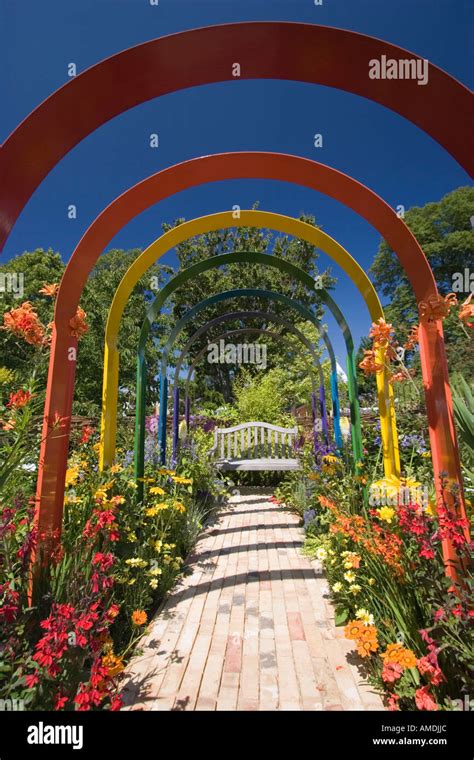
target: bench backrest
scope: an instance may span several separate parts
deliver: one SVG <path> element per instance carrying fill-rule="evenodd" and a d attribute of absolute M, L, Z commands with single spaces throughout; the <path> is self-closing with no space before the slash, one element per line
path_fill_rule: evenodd
<path fill-rule="evenodd" d="M 285 428 L 262 422 L 247 422 L 228 428 L 216 428 L 214 432 L 214 445 L 209 454 L 221 460 L 256 459 L 291 459 L 295 457 L 294 450 L 298 428 Z"/>

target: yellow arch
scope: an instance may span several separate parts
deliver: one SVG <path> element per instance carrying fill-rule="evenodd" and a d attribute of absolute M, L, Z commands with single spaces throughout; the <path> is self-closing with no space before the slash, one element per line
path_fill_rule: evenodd
<path fill-rule="evenodd" d="M 119 366 L 119 356 L 117 343 L 120 321 L 125 307 L 136 283 L 151 266 L 173 247 L 192 237 L 212 231 L 234 227 L 266 228 L 297 237 L 321 249 L 339 265 L 352 280 L 363 297 L 373 321 L 385 316 L 373 284 L 355 259 L 336 241 L 321 230 L 299 220 L 277 213 L 252 210 L 242 210 L 237 219 L 231 211 L 221 212 L 190 220 L 167 232 L 146 248 L 127 270 L 116 291 L 108 315 L 105 338 L 103 388 L 100 453 L 100 468 L 112 465 L 115 455 Z M 400 475 L 400 464 L 396 423 L 392 389 L 386 370 L 376 375 L 383 450 L 384 471 L 386 476 Z M 382 364 L 384 356 L 379 356 Z"/>

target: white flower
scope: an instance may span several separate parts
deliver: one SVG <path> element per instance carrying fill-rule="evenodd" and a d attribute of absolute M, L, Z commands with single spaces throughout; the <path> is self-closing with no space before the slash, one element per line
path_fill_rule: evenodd
<path fill-rule="evenodd" d="M 316 552 L 316 558 L 321 561 L 323 561 L 328 558 L 327 557 L 327 552 L 325 548 L 323 547 L 319 547 Z"/>
<path fill-rule="evenodd" d="M 356 576 L 354 572 L 350 571 L 349 571 L 345 573 L 344 574 L 344 579 L 350 583 L 353 583 L 355 580 Z"/>
<path fill-rule="evenodd" d="M 356 618 L 363 621 L 365 626 L 370 626 L 374 625 L 374 618 L 372 614 L 367 610 L 363 608 L 361 608 L 356 611 Z"/>

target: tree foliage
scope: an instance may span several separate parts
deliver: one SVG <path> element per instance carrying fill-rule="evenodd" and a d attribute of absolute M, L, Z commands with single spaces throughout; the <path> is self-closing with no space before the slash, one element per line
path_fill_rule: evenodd
<path fill-rule="evenodd" d="M 474 238 L 471 221 L 474 214 L 474 187 L 460 187 L 436 202 L 429 203 L 422 207 L 413 207 L 406 212 L 404 220 L 422 247 L 433 271 L 440 292 L 445 295 L 453 290 L 453 279 L 457 273 L 464 273 L 465 268 L 473 270 L 474 256 Z M 390 301 L 385 308 L 387 320 L 393 323 L 400 341 L 404 341 L 411 326 L 419 321 L 416 301 L 407 277 L 398 260 L 397 256 L 386 242 L 382 240 L 370 271 L 376 288 Z M 450 370 L 462 370 L 472 373 L 474 366 L 473 352 L 466 352 L 466 335 L 456 315 L 452 314 L 444 323 L 445 338 Z M 458 293 L 461 301 L 469 295 Z"/>

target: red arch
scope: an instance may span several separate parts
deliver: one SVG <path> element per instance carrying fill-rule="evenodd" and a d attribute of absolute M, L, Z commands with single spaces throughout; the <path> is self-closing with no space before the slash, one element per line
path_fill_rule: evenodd
<path fill-rule="evenodd" d="M 393 110 L 413 122 L 446 148 L 467 171 L 473 172 L 474 162 L 470 147 L 473 130 L 471 93 L 465 86 L 436 66 L 429 64 L 427 85 L 418 85 L 415 80 L 375 80 L 368 78 L 369 61 L 384 56 L 397 59 L 418 58 L 413 53 L 381 40 L 354 32 L 331 27 L 285 22 L 247 22 L 201 28 L 167 36 L 137 45 L 96 64 L 56 91 L 32 112 L 13 132 L 4 144 L 0 161 L 0 251 L 18 216 L 34 190 L 61 158 L 87 135 L 118 114 L 150 99 L 185 88 L 215 82 L 232 80 L 232 63 L 240 63 L 242 79 L 269 78 L 310 82 L 342 89 L 370 99 Z"/>
<path fill-rule="evenodd" d="M 246 152 L 214 155 L 191 160 L 163 170 L 137 184 L 116 199 L 99 215 L 86 232 L 76 248 L 66 268 L 57 297 L 48 381 L 37 494 L 39 532 L 51 535 L 61 524 L 62 508 L 67 457 L 69 424 L 57 434 L 51 433 L 50 423 L 56 413 L 69 418 L 71 413 L 75 363 L 68 360 L 68 351 L 75 342 L 69 333 L 68 324 L 74 313 L 89 272 L 105 247 L 121 227 L 151 205 L 179 191 L 208 182 L 227 179 L 257 178 L 281 180 L 303 185 L 331 196 L 348 206 L 374 226 L 394 249 L 407 273 L 419 302 L 438 292 L 430 267 L 415 237 L 391 207 L 372 191 L 352 178 L 332 168 L 304 158 L 282 154 Z M 441 322 L 420 324 L 420 347 L 435 474 L 445 470 L 459 486 L 462 495 L 462 483 Z M 445 556 L 450 559 L 456 556 L 451 547 L 446 547 Z"/>

